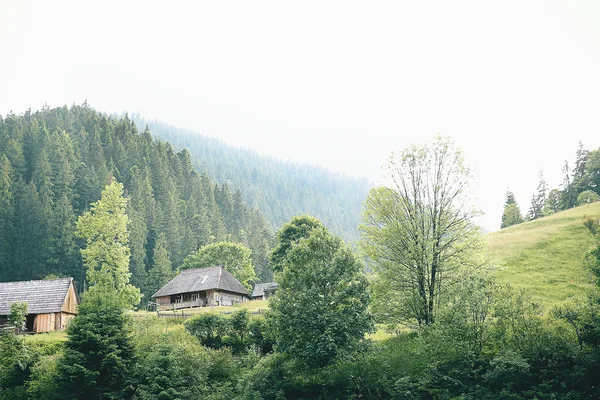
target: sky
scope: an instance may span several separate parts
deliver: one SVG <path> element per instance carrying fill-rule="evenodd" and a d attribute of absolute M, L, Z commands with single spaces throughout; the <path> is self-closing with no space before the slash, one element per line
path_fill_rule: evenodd
<path fill-rule="evenodd" d="M 579 140 L 590 150 L 600 146 L 600 1 L 389 1 L 190 1 L 54 1 L 0 0 L 0 114 L 21 113 L 25 110 L 84 103 L 104 112 L 133 112 L 221 139 L 227 143 L 290 161 L 321 165 L 334 171 L 382 182 L 382 167 L 390 153 L 432 138 L 437 134 L 448 135 L 458 144 L 475 174 L 473 189 L 479 207 L 486 213 L 479 221 L 487 230 L 498 230 L 506 191 L 512 189 L 523 213 L 527 212 L 541 169 L 551 188 L 561 184 L 564 159 L 573 164 Z"/>

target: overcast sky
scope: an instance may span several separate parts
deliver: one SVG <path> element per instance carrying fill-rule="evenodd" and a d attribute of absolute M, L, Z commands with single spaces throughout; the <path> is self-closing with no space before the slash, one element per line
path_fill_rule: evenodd
<path fill-rule="evenodd" d="M 96 109 L 109 112 L 131 111 L 222 139 L 228 143 L 289 160 L 321 165 L 333 170 L 380 181 L 381 167 L 390 152 L 441 133 L 452 137 L 463 150 L 477 177 L 474 187 L 479 205 L 486 213 L 481 222 L 488 229 L 498 229 L 506 188 L 513 190 L 524 214 L 542 168 L 551 187 L 560 185 L 563 160 L 573 161 L 579 139 L 589 150 L 600 146 L 600 1 L 439 1 L 350 2 L 224 1 L 160 2 L 138 1 L 0 1 L 0 114 L 76 103 L 86 101 Z"/>

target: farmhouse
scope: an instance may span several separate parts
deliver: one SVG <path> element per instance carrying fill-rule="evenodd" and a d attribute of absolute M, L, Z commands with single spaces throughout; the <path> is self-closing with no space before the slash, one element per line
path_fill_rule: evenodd
<path fill-rule="evenodd" d="M 23 302 L 28 304 L 28 314 L 26 320 L 26 331 L 39 333 L 65 329 L 68 321 L 76 315 L 79 302 L 73 283 L 73 277 L 49 280 L 38 280 L 0 283 L 0 325 L 4 324 L 9 313 L 11 304 L 17 302 Z"/>
<path fill-rule="evenodd" d="M 268 283 L 258 283 L 254 286 L 252 294 L 252 298 L 255 300 L 259 300 L 266 299 L 276 292 L 277 288 L 277 282 L 270 282 Z"/>
<path fill-rule="evenodd" d="M 228 306 L 249 300 L 249 293 L 240 282 L 221 266 L 214 267 L 191 269 L 181 271 L 181 273 L 170 281 L 153 295 L 157 302 L 159 311 L 164 310 L 209 306 Z"/>

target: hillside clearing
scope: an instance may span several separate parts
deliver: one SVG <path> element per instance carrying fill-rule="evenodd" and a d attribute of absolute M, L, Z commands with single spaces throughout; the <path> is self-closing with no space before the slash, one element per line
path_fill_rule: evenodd
<path fill-rule="evenodd" d="M 584 294 L 591 286 L 591 276 L 583 264 L 584 254 L 595 246 L 596 241 L 583 225 L 584 216 L 600 214 L 600 203 L 594 203 L 557 213 L 553 215 L 493 232 L 485 236 L 492 256 L 497 263 L 497 276 L 501 281 L 510 283 L 514 288 L 527 290 L 535 301 L 548 308 L 570 297 Z"/>

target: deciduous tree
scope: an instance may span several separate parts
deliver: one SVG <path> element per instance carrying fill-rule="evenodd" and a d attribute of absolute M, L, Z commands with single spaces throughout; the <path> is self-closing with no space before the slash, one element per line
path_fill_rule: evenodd
<path fill-rule="evenodd" d="M 479 231 L 472 219 L 479 213 L 471 206 L 469 187 L 471 176 L 469 169 L 464 165 L 462 154 L 449 139 L 438 136 L 433 142 L 411 147 L 402 152 L 391 154 L 387 167 L 388 186 L 372 189 L 364 205 L 362 231 L 360 246 L 376 273 L 374 292 L 374 307 L 392 323 L 415 321 L 421 326 L 432 324 L 441 303 L 441 295 L 458 279 L 460 270 L 471 264 L 471 255 L 479 246 Z"/>
<path fill-rule="evenodd" d="M 137 305 L 140 299 L 139 289 L 129 284 L 130 275 L 129 268 L 130 251 L 128 245 L 128 234 L 127 227 L 129 220 L 125 212 L 128 199 L 123 196 L 123 185 L 115 181 L 109 185 L 103 190 L 101 199 L 91 205 L 90 210 L 78 218 L 77 225 L 77 235 L 85 240 L 85 248 L 81 250 L 83 261 L 86 268 L 86 276 L 90 291 L 113 291 L 117 293 L 125 305 L 133 306 Z"/>
<path fill-rule="evenodd" d="M 279 269 L 274 278 L 279 285 L 277 294 L 271 298 L 270 303 L 278 350 L 311 366 L 325 366 L 341 355 L 351 353 L 364 337 L 365 333 L 373 331 L 372 318 L 368 310 L 369 298 L 366 279 L 361 272 L 362 266 L 340 238 L 332 236 L 323 226 L 316 226 L 305 234 L 306 236 L 293 243 L 279 260 Z M 287 224 L 278 234 L 285 242 L 290 238 L 286 234 L 292 231 L 298 233 L 296 226 Z"/>

